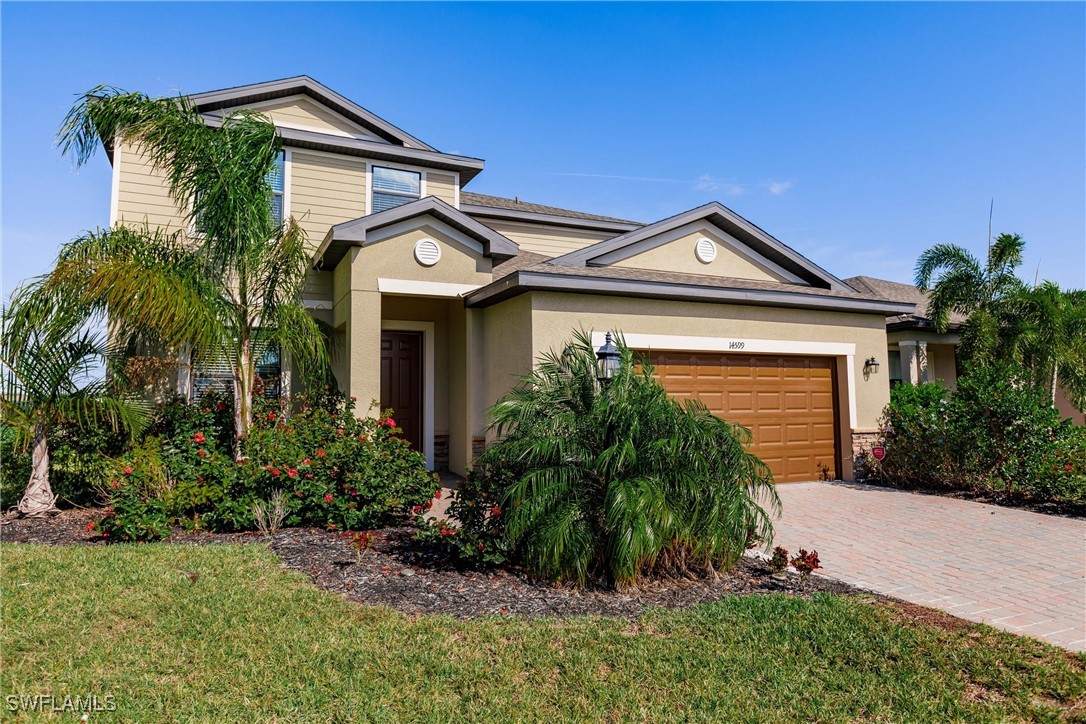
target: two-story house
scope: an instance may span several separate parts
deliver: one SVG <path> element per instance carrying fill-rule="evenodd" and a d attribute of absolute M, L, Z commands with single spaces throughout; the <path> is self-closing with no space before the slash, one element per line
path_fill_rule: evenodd
<path fill-rule="evenodd" d="M 469 192 L 468 184 L 485 169 L 482 159 L 444 153 L 305 76 L 193 95 L 191 99 L 212 124 L 224 110 L 244 107 L 262 111 L 280 128 L 285 148 L 275 211 L 298 219 L 311 241 L 313 266 L 303 303 L 341 336 L 333 373 L 342 389 L 364 404 L 373 399 L 395 410 L 396 418 L 431 466 L 463 473 L 487 436 L 486 411 L 546 351 L 559 349 L 576 329 L 592 330 L 598 343 L 606 330 L 620 331 L 629 345 L 648 354 L 663 385 L 678 398 L 698 397 L 720 416 L 752 428 L 755 452 L 769 464 L 778 481 L 810 480 L 826 475 L 850 478 L 853 447 L 869 443 L 889 394 L 888 375 L 876 371 L 887 355 L 886 317 L 913 312 L 915 306 L 852 287 L 718 202 L 648 224 Z M 161 176 L 133 147 L 113 148 L 112 221 L 179 227 L 184 222 Z"/>

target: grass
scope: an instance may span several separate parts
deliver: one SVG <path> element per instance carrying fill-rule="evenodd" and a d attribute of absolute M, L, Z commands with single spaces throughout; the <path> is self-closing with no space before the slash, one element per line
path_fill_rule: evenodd
<path fill-rule="evenodd" d="M 273 555 L 260 546 L 135 545 L 50 547 L 7 543 L 2 546 L 3 623 L 0 695 L 114 695 L 118 711 L 109 717 L 127 720 L 547 720 L 564 719 L 672 720 L 679 719 L 781 720 L 805 719 L 960 720 L 1053 719 L 1082 716 L 1086 685 L 1086 660 L 1038 642 L 970 624 L 943 629 L 918 623 L 868 599 L 819 595 L 810 600 L 781 596 L 734 597 L 683 612 L 653 611 L 635 622 L 594 618 L 551 620 L 492 619 L 466 622 L 444 617 L 409 617 L 387 609 L 359 606 L 313 587 L 299 575 L 282 569 Z"/>

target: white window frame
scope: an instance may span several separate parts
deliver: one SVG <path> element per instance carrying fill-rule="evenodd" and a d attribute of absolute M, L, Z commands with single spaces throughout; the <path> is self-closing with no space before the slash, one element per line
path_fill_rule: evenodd
<path fill-rule="evenodd" d="M 426 182 L 426 174 L 424 169 L 392 165 L 367 163 L 367 208 L 370 213 L 374 213 L 373 206 L 373 196 L 376 191 L 380 193 L 407 199 L 404 203 L 409 203 L 423 198 L 427 195 Z M 374 171 L 378 168 L 414 173 L 419 175 L 419 193 L 417 197 L 404 192 L 383 190 L 374 190 Z"/>

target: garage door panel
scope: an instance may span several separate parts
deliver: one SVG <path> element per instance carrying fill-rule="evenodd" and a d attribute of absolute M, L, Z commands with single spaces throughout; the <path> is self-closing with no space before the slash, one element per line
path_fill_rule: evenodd
<path fill-rule="evenodd" d="M 754 439 L 751 450 L 767 464 L 778 482 L 813 480 L 819 477 L 819 465 L 826 465 L 835 476 L 837 440 L 835 416 L 834 363 L 832 358 L 810 358 L 791 356 L 661 352 L 648 355 L 664 388 L 676 399 L 698 398 L 716 415 L 750 429 Z"/>

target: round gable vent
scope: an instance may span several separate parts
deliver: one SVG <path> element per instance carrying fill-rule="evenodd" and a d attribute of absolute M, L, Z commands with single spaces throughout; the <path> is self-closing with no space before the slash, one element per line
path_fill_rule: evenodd
<path fill-rule="evenodd" d="M 707 264 L 713 261 L 717 254 L 716 244 L 712 240 L 703 237 L 698 240 L 695 247 L 695 252 L 697 259 L 703 263 Z"/>
<path fill-rule="evenodd" d="M 441 259 L 441 249 L 435 241 L 428 239 L 422 239 L 417 242 L 414 248 L 414 256 L 419 263 L 425 266 L 433 266 Z"/>

